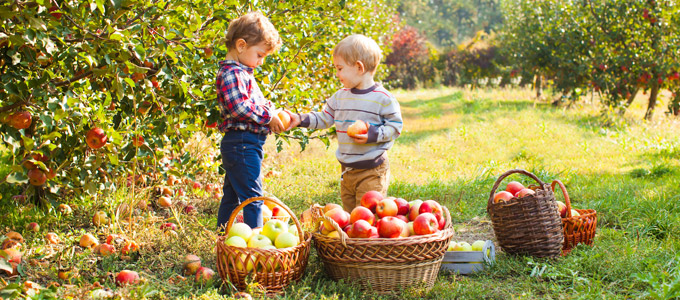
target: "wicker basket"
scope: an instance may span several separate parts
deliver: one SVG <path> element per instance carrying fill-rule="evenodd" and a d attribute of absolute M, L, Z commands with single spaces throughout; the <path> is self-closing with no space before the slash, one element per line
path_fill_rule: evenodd
<path fill-rule="evenodd" d="M 311 243 L 311 234 L 302 230 L 299 221 L 288 207 L 277 199 L 265 197 L 254 197 L 242 202 L 234 211 L 239 211 L 249 203 L 260 200 L 267 201 L 272 201 L 286 210 L 292 218 L 298 231 L 300 242 L 297 246 L 288 248 L 266 250 L 257 248 L 244 248 L 226 245 L 226 235 L 218 238 L 217 243 L 217 269 L 222 279 L 231 282 L 239 291 L 244 291 L 247 286 L 246 278 L 250 277 L 253 281 L 257 282 L 270 293 L 280 293 L 291 282 L 301 279 L 307 265 Z M 233 224 L 237 214 L 232 213 L 227 224 L 227 233 Z"/>
<path fill-rule="evenodd" d="M 487 210 L 492 222 L 495 234 L 501 248 L 507 253 L 529 255 L 537 257 L 556 257 L 560 256 L 564 240 L 561 218 L 558 212 L 554 194 L 550 186 L 544 183 L 533 174 L 527 171 L 519 169 L 513 169 L 502 174 L 496 181 L 488 199 Z M 539 187 L 535 189 L 535 194 L 518 198 L 514 197 L 509 200 L 496 203 L 493 200 L 495 192 L 504 178 L 514 173 L 518 173 L 528 176 L 536 181 Z"/>
<path fill-rule="evenodd" d="M 582 243 L 588 245 L 592 245 L 593 240 L 596 233 L 597 221 L 597 212 L 592 209 L 574 209 L 581 215 L 577 216 L 572 216 L 570 198 L 564 185 L 561 181 L 557 180 L 552 182 L 551 187 L 554 191 L 556 185 L 558 185 L 562 191 L 565 200 L 566 210 L 566 217 L 562 219 L 564 237 L 565 235 L 562 255 L 567 255 L 577 244 Z"/>
<path fill-rule="evenodd" d="M 401 288 L 412 285 L 423 284 L 429 289 L 433 286 L 443 258 L 453 234 L 450 215 L 447 209 L 443 207 L 446 218 L 445 228 L 433 234 L 413 236 L 402 238 L 349 238 L 343 230 L 333 220 L 322 215 L 318 207 L 314 213 L 316 223 L 325 219 L 331 223 L 340 234 L 340 238 L 329 237 L 316 232 L 312 233 L 315 247 L 327 273 L 334 280 L 342 279 L 357 282 L 363 288 L 383 294 L 397 291 Z"/>

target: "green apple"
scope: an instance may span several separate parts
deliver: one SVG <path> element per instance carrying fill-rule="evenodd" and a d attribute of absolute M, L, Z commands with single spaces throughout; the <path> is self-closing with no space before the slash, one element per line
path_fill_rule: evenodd
<path fill-rule="evenodd" d="M 277 236 L 282 233 L 284 232 L 288 232 L 288 225 L 282 221 L 277 219 L 273 219 L 268 221 L 264 224 L 262 231 L 262 235 L 264 235 L 270 239 L 271 241 L 275 241 Z"/>
<path fill-rule="evenodd" d="M 251 227 L 244 223 L 235 223 L 230 228 L 228 233 L 228 237 L 238 236 L 242 238 L 245 241 L 249 240 L 253 233 Z"/>
<path fill-rule="evenodd" d="M 415 232 L 413 228 L 413 223 L 414 225 L 413 221 L 411 221 L 407 223 L 407 227 L 409 232 L 409 236 L 411 236 L 415 235 Z"/>
<path fill-rule="evenodd" d="M 267 250 L 272 250 L 277 249 L 277 247 L 273 245 L 267 245 L 269 246 L 265 246 L 260 249 Z"/>
<path fill-rule="evenodd" d="M 470 244 L 466 242 L 460 242 L 459 244 L 458 242 L 459 249 L 456 251 L 472 251 L 472 248 Z"/>
<path fill-rule="evenodd" d="M 247 244 L 248 247 L 253 248 L 262 248 L 269 245 L 272 245 L 272 241 L 266 236 L 261 234 L 259 234 L 250 238 L 250 239 Z"/>
<path fill-rule="evenodd" d="M 240 236 L 231 236 L 226 240 L 225 244 L 231 246 L 240 247 L 244 247 L 242 248 L 248 247 L 246 240 L 245 240 Z"/>
<path fill-rule="evenodd" d="M 482 251 L 485 244 L 485 241 L 481 240 L 476 240 L 478 241 L 473 242 L 472 246 L 471 244 L 472 250 L 473 251 Z"/>
<path fill-rule="evenodd" d="M 417 200 L 413 200 L 409 202 L 407 203 L 409 203 L 409 207 L 410 207 L 422 204 L 423 202 L 423 200 L 419 199 L 415 199 Z"/>
<path fill-rule="evenodd" d="M 250 257 L 246 254 L 243 254 L 239 257 L 241 258 L 240 260 L 236 260 L 236 268 L 246 272 L 249 272 L 253 270 L 254 268 L 254 264 L 252 258 L 251 259 L 247 259 Z M 243 263 L 240 261 L 246 261 L 246 266 L 244 269 L 243 264 Z"/>
<path fill-rule="evenodd" d="M 298 236 L 298 233 L 297 226 L 293 225 L 294 226 L 289 226 L 288 228 L 288 232 L 289 232 L 297 236 Z"/>
<path fill-rule="evenodd" d="M 447 251 L 454 251 L 455 248 L 457 244 L 457 242 L 452 240 L 449 245 L 447 249 Z"/>
<path fill-rule="evenodd" d="M 289 232 L 284 232 L 280 234 L 279 234 L 276 239 L 274 245 L 275 243 L 276 248 L 284 248 L 293 247 L 297 245 L 297 237 L 293 234 Z"/>

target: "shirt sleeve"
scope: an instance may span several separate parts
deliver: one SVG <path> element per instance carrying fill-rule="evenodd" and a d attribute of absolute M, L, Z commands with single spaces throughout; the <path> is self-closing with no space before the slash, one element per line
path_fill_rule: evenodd
<path fill-rule="evenodd" d="M 231 115 L 235 119 L 242 122 L 250 121 L 259 124 L 264 125 L 268 124 L 271 120 L 272 107 L 269 101 L 265 101 L 261 104 L 254 97 L 253 90 L 261 94 L 258 87 L 252 84 L 256 84 L 247 73 L 243 71 L 236 70 L 231 72 L 225 72 L 221 74 L 222 78 L 218 83 L 219 92 L 224 95 L 223 100 L 219 104 L 221 113 Z"/>
<path fill-rule="evenodd" d="M 332 127 L 335 123 L 334 119 L 335 113 L 335 108 L 336 103 L 335 94 L 329 99 L 328 99 L 322 110 L 318 112 L 312 112 L 300 115 L 301 121 L 300 127 L 305 127 L 315 129 L 324 129 Z"/>
<path fill-rule="evenodd" d="M 391 98 L 391 103 L 380 112 L 382 121 L 382 124 L 375 126 L 373 123 L 368 129 L 367 143 L 376 143 L 374 142 L 382 143 L 392 141 L 399 137 L 403 128 L 403 122 L 399 104 L 395 98 Z"/>

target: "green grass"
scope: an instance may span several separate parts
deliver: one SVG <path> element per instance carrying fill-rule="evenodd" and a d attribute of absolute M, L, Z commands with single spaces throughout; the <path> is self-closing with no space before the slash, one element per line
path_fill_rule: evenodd
<path fill-rule="evenodd" d="M 289 287 L 282 299 L 597 299 L 668 299 L 679 296 L 680 284 L 680 204 L 680 122 L 660 116 L 650 123 L 638 122 L 642 104 L 635 101 L 628 118 L 602 117 L 597 106 L 587 104 L 575 109 L 566 109 L 532 101 L 529 90 L 470 91 L 455 89 L 397 92 L 405 122 L 403 133 L 389 153 L 391 168 L 390 195 L 408 199 L 436 199 L 450 209 L 457 233 L 453 238 L 471 242 L 477 238 L 494 238 L 485 212 L 489 194 L 498 176 L 508 169 L 522 168 L 530 171 L 547 183 L 557 178 L 566 184 L 574 208 L 598 210 L 598 231 L 593 247 L 579 246 L 566 257 L 549 260 L 499 254 L 495 265 L 482 272 L 469 276 L 440 273 L 432 290 L 408 289 L 392 296 L 381 296 L 359 291 L 351 284 L 329 280 L 313 250 L 304 279 Z M 131 298 L 188 299 L 229 298 L 228 286 L 200 286 L 188 280 L 173 285 L 168 282 L 181 272 L 180 260 L 186 253 L 195 253 L 202 257 L 205 265 L 215 268 L 213 227 L 218 203 L 200 195 L 192 195 L 191 200 L 200 209 L 197 216 L 174 216 L 166 211 L 142 213 L 132 231 L 124 221 L 118 227 L 98 229 L 98 233 L 123 232 L 144 243 L 140 254 L 124 261 L 117 258 L 99 259 L 73 245 L 82 232 L 95 230 L 87 223 L 92 206 L 96 206 L 113 213 L 118 204 L 129 196 L 123 191 L 102 201 L 86 201 L 74 216 L 63 217 L 55 213 L 13 205 L 11 217 L 0 222 L 5 228 L 21 231 L 25 223 L 42 219 L 44 232 L 56 230 L 69 245 L 56 254 L 47 249 L 37 234 L 26 242 L 31 255 L 47 257 L 53 264 L 47 267 L 27 267 L 28 278 L 46 285 L 56 280 L 56 269 L 71 267 L 81 270 L 74 289 L 58 289 L 59 293 L 87 293 L 95 280 L 121 294 L 133 293 Z M 265 178 L 265 189 L 280 198 L 298 214 L 314 203 L 340 203 L 338 181 L 340 168 L 334 156 L 335 140 L 328 149 L 315 139 L 304 153 L 293 142 L 277 153 L 274 139 L 269 139 L 263 172 L 274 170 L 281 174 Z M 134 269 L 143 273 L 147 283 L 140 287 L 116 288 L 107 272 L 114 273 L 123 268 Z M 157 226 L 166 219 L 178 219 L 184 225 L 177 240 L 164 237 Z M 504 181 L 515 180 L 531 183 L 532 179 L 514 174 Z M 19 279 L 4 278 L 10 282 L 24 282 Z"/>

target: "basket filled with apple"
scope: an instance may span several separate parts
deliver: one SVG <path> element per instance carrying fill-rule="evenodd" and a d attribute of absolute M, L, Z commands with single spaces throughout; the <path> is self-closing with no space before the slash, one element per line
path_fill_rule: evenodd
<path fill-rule="evenodd" d="M 490 217 L 497 240 L 503 251 L 510 254 L 515 254 L 554 258 L 561 255 L 564 238 L 561 218 L 557 210 L 557 203 L 551 186 L 543 182 L 534 174 L 522 169 L 512 169 L 502 174 L 496 181 L 491 191 L 487 205 L 487 212 Z M 539 184 L 528 187 L 517 181 L 508 182 L 504 191 L 496 192 L 504 178 L 513 174 L 521 174 L 529 177 Z"/>
<path fill-rule="evenodd" d="M 292 282 L 299 280 L 303 275 L 307 265 L 311 244 L 311 233 L 303 231 L 299 221 L 288 207 L 278 199 L 267 197 L 254 197 L 242 202 L 234 211 L 239 212 L 247 205 L 255 201 L 262 201 L 270 206 L 274 204 L 284 210 L 294 223 L 292 226 L 280 218 L 271 218 L 260 228 L 251 228 L 247 224 L 235 221 L 237 214 L 233 212 L 227 223 L 226 234 L 217 239 L 217 268 L 222 280 L 231 282 L 238 290 L 243 291 L 248 287 L 247 279 L 259 283 L 268 293 L 273 294 L 281 292 Z"/>
<path fill-rule="evenodd" d="M 493 242 L 489 240 L 477 240 L 471 244 L 465 241 L 451 241 L 443 259 L 441 266 L 441 270 L 447 271 L 460 274 L 470 274 L 484 269 L 485 266 L 495 262 L 495 247 Z"/>
<path fill-rule="evenodd" d="M 451 217 L 447 209 L 434 200 L 414 200 L 409 202 L 402 198 L 388 197 L 384 198 L 378 191 L 368 191 L 361 199 L 361 205 L 356 207 L 349 213 L 337 204 L 331 203 L 310 208 L 317 228 L 312 233 L 314 245 L 328 275 L 335 280 L 346 280 L 357 282 L 363 289 L 369 289 L 378 293 L 389 293 L 410 285 L 423 285 L 428 289 L 433 286 L 443 258 L 454 232 L 451 223 Z"/>
<path fill-rule="evenodd" d="M 562 219 L 563 230 L 564 234 L 564 242 L 562 251 L 562 255 L 567 255 L 578 244 L 592 245 L 593 240 L 596 232 L 597 222 L 597 212 L 592 209 L 575 209 L 572 207 L 570 198 L 565 186 L 560 180 L 554 180 L 551 185 L 553 192 L 558 184 L 566 201 L 564 202 L 557 201 L 558 207 L 558 211 Z"/>

